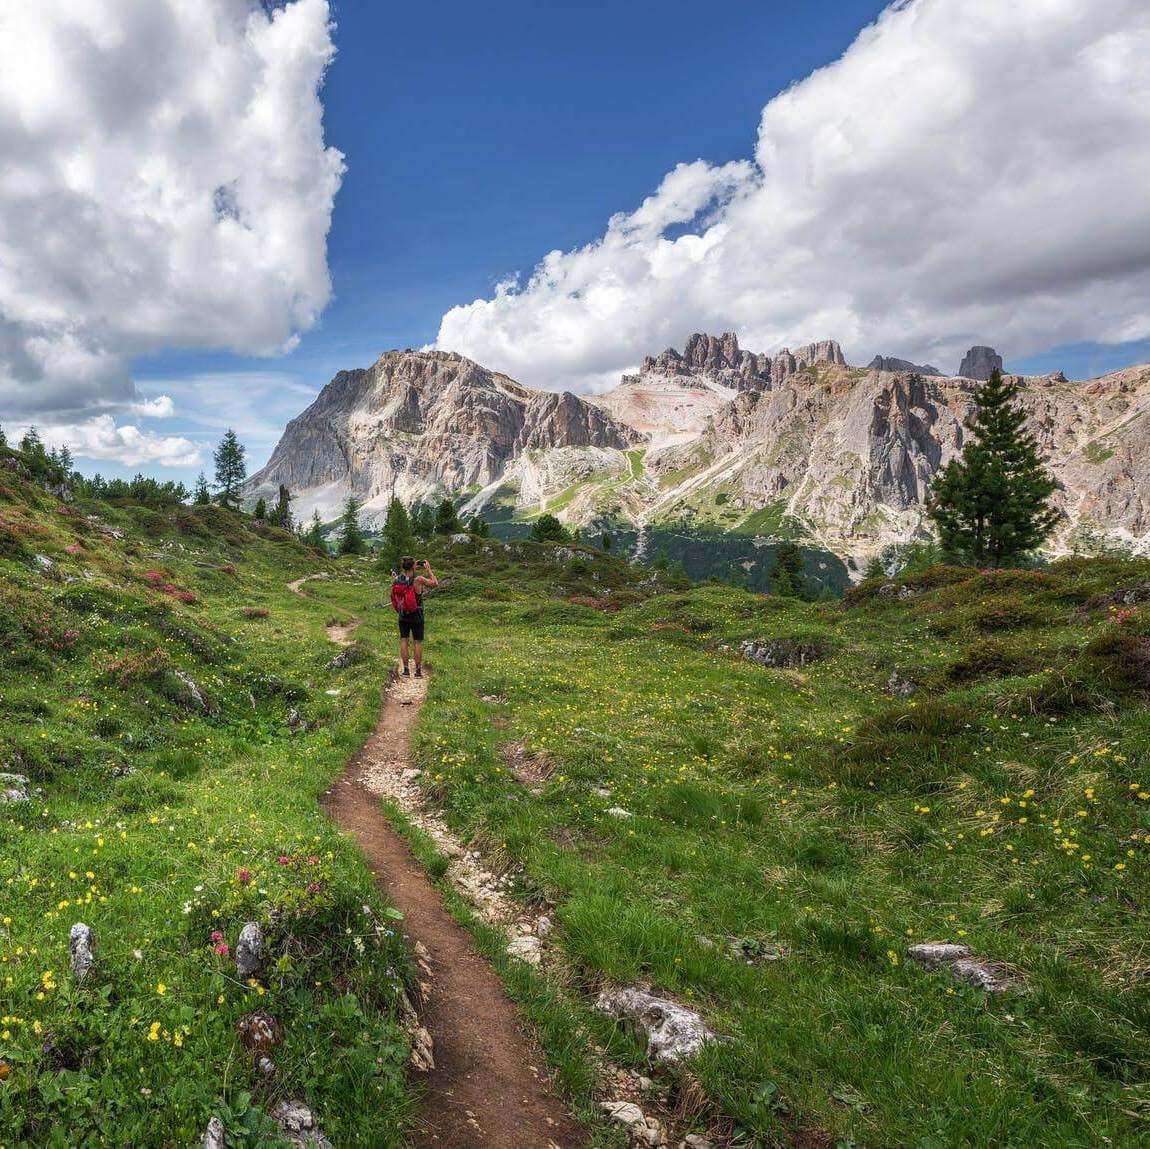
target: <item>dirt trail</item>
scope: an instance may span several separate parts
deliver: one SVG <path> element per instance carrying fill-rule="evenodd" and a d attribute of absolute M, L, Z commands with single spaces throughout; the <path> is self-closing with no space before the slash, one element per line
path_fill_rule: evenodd
<path fill-rule="evenodd" d="M 426 948 L 432 973 L 431 991 L 421 1019 L 432 1036 L 435 1067 L 429 1075 L 421 1130 L 415 1143 L 423 1149 L 568 1149 L 586 1144 L 583 1132 L 548 1086 L 543 1057 L 522 1029 L 516 1008 L 507 997 L 494 969 L 476 949 L 468 932 L 451 917 L 440 893 L 383 814 L 378 796 L 365 786 L 365 779 L 382 771 L 401 772 L 410 767 L 410 733 L 426 692 L 426 680 L 393 678 L 377 728 L 325 799 L 325 806 L 339 825 L 355 837 L 381 887 L 405 917 L 404 926 L 411 939 Z"/>

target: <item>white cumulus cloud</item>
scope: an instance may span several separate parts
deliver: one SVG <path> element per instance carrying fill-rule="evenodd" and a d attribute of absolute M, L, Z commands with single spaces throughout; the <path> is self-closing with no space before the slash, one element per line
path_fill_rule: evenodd
<path fill-rule="evenodd" d="M 85 459 L 115 461 L 130 466 L 149 464 L 173 467 L 193 466 L 201 461 L 202 455 L 199 446 L 187 438 L 176 435 L 161 435 L 142 430 L 134 425 L 117 424 L 113 416 L 100 414 L 77 423 L 50 422 L 37 425 L 37 431 L 48 448 L 68 447 L 75 456 Z M 9 429 L 11 441 L 18 441 L 28 426 L 17 425 Z"/>
<path fill-rule="evenodd" d="M 819 338 L 838 338 L 856 363 L 880 352 L 956 368 L 959 353 L 973 342 L 991 342 L 1010 358 L 1075 341 L 1125 342 L 1150 336 L 1150 8 L 1144 0 L 899 0 L 860 35 L 843 57 L 769 101 L 762 114 L 753 161 L 714 167 L 702 161 L 678 166 L 636 211 L 614 217 L 601 237 L 576 251 L 548 253 L 523 284 L 509 278 L 489 297 L 444 314 L 436 342 L 540 387 L 600 390 L 649 353 L 680 343 L 690 331 L 735 329 L 746 347 L 768 351 Z"/>
<path fill-rule="evenodd" d="M 78 423 L 86 413 L 139 401 L 128 373 L 131 357 L 169 347 L 220 348 L 263 355 L 287 348 L 316 320 L 331 295 L 325 240 L 343 169 L 342 155 L 324 144 L 320 90 L 333 50 L 328 0 L 294 0 L 277 6 L 254 0 L 5 0 L 0 9 L 0 412 L 64 415 Z"/>

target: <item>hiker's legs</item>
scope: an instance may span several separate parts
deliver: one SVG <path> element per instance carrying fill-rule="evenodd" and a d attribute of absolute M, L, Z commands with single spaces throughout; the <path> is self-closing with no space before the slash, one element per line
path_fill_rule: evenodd
<path fill-rule="evenodd" d="M 414 643 L 414 659 L 417 672 L 421 671 L 422 663 L 422 652 L 423 644 L 422 639 L 413 639 Z"/>
<path fill-rule="evenodd" d="M 400 638 L 400 654 L 403 667 L 406 669 L 408 665 L 408 652 L 409 642 L 408 637 L 405 635 Z M 418 643 L 417 646 L 417 662 L 419 657 L 418 652 Z"/>

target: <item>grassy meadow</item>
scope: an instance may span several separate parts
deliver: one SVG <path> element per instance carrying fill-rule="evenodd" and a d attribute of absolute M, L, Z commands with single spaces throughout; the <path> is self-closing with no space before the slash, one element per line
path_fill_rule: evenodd
<path fill-rule="evenodd" d="M 516 874 L 519 896 L 554 916 L 562 958 L 552 974 L 577 1022 L 620 1063 L 642 1066 L 640 1045 L 586 1007 L 601 984 L 644 981 L 699 1009 L 729 1041 L 711 1046 L 688 1073 L 662 1077 L 666 1104 L 740 1144 L 945 1145 L 1134 1145 L 1150 1135 L 1147 867 L 1150 842 L 1150 729 L 1147 618 L 1113 591 L 1150 585 L 1150 563 L 1071 559 L 1042 570 L 1000 573 L 938 568 L 886 590 L 865 583 L 842 602 L 810 604 L 715 586 L 639 586 L 617 560 L 521 545 L 511 554 L 487 544 L 444 558 L 449 587 L 431 605 L 430 658 L 436 670 L 416 745 L 428 790 L 463 834 Z M 1014 988 L 994 996 L 907 961 L 907 946 L 936 939 L 964 943 L 1008 972 Z M 742 639 L 764 639 L 814 660 L 799 669 L 769 669 L 739 655 Z M 502 751 L 513 742 L 544 761 L 550 778 L 538 794 L 514 779 Z"/>
<path fill-rule="evenodd" d="M 412 1103 L 405 1075 L 409 1039 L 398 1022 L 398 994 L 410 972 L 405 944 L 354 848 L 332 829 L 316 800 L 364 738 L 376 714 L 381 669 L 374 658 L 345 670 L 325 669 L 333 654 L 323 623 L 365 606 L 359 565 L 338 569 L 281 532 L 250 530 L 250 521 L 215 508 L 150 509 L 62 503 L 0 470 L 0 769 L 28 777 L 33 800 L 0 805 L 0 1146 L 183 1146 L 197 1144 L 211 1115 L 223 1117 L 231 1146 L 278 1144 L 268 1112 L 279 1098 L 304 1097 L 337 1145 L 403 1145 Z M 270 1050 L 276 1072 L 266 1078 L 237 1034 L 239 1019 L 260 1008 L 282 1025 L 282 1044 Z M 270 948 L 263 982 L 244 983 L 236 975 L 233 951 L 243 922 L 261 922 Z M 95 930 L 97 964 L 79 985 L 69 968 L 69 930 L 79 920 Z M 309 600 L 288 592 L 286 582 L 311 573 L 330 577 L 308 583 Z"/>

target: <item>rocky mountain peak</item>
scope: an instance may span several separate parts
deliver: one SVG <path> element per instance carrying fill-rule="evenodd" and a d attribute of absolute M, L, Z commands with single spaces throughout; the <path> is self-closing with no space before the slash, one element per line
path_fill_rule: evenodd
<path fill-rule="evenodd" d="M 900 358 L 876 355 L 868 365 L 868 370 L 897 373 L 910 373 L 934 377 L 942 377 L 942 372 L 937 368 L 931 365 L 919 365 Z"/>
<path fill-rule="evenodd" d="M 970 348 L 964 357 L 958 371 L 959 377 L 983 381 L 989 380 L 995 370 L 1003 371 L 1003 359 L 992 347 L 976 345 Z"/>

